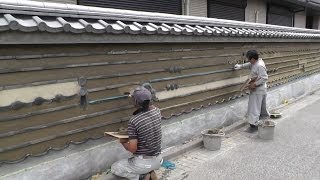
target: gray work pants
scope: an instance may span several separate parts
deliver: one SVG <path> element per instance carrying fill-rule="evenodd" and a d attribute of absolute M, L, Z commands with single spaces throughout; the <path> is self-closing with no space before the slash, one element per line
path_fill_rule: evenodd
<path fill-rule="evenodd" d="M 112 173 L 117 176 L 126 178 L 130 180 L 137 180 L 139 179 L 139 175 L 146 174 L 161 167 L 162 159 L 161 155 L 153 157 L 143 158 L 143 156 L 134 156 L 128 159 L 124 159 L 116 162 L 112 165 L 111 169 L 111 173 Z"/>
<path fill-rule="evenodd" d="M 270 116 L 268 109 L 267 111 L 266 100 L 266 94 L 257 94 L 253 93 L 249 95 L 248 110 L 248 121 L 250 124 L 257 125 L 257 123 L 259 120 L 260 119 L 265 118 Z"/>

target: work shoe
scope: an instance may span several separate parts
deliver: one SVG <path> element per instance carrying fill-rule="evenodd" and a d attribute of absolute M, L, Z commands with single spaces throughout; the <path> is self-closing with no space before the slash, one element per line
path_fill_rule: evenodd
<path fill-rule="evenodd" d="M 257 130 L 258 130 L 258 126 L 251 124 L 250 123 L 250 128 Z"/>
<path fill-rule="evenodd" d="M 146 174 L 140 175 L 139 180 L 158 180 L 157 176 L 155 172 L 156 171 L 152 171 Z"/>
<path fill-rule="evenodd" d="M 245 131 L 249 133 L 253 133 L 257 131 L 258 130 L 258 126 L 250 124 L 250 128 L 249 126 L 248 129 Z"/>
<path fill-rule="evenodd" d="M 155 172 L 156 171 L 152 171 L 151 170 L 150 175 L 151 180 L 158 180 L 158 178 Z"/>

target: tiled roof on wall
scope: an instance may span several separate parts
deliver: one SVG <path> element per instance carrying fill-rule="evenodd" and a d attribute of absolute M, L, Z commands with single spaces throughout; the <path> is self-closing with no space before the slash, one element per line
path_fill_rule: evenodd
<path fill-rule="evenodd" d="M 171 35 L 202 36 L 242 37 L 265 38 L 278 38 L 301 39 L 320 39 L 320 31 L 316 30 L 305 29 L 270 25 L 209 18 L 173 15 L 169 14 L 141 12 L 125 10 L 112 9 L 65 4 L 48 3 L 28 1 L 10 0 L 0 0 L 0 31 L 40 32 L 57 33 L 65 32 L 71 33 L 104 34 L 104 33 L 111 34 L 154 35 Z"/>
<path fill-rule="evenodd" d="M 25 32 L 43 31 L 53 33 L 65 32 L 78 33 L 107 33 L 118 34 L 122 33 L 131 34 L 144 34 L 148 35 L 153 34 L 170 35 L 190 35 L 188 36 L 197 35 L 208 36 L 253 37 L 285 38 L 320 38 L 320 34 L 297 32 L 270 30 L 253 29 L 212 26 L 208 26 L 181 24 L 169 24 L 163 23 L 159 24 L 151 23 L 127 22 L 119 21 L 110 21 L 99 19 L 94 20 L 94 19 L 87 20 L 80 18 L 49 17 L 25 15 L 1 14 L 0 17 L 0 31 L 17 30 Z"/>

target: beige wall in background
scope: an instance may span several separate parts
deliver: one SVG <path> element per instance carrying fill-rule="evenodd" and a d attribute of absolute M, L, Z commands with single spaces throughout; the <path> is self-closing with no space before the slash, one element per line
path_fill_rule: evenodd
<path fill-rule="evenodd" d="M 245 20 L 246 22 L 250 22 L 261 23 L 266 24 L 267 10 L 267 2 L 264 0 L 247 0 L 247 6 L 245 10 Z"/>
<path fill-rule="evenodd" d="M 61 3 L 76 4 L 77 4 L 77 0 L 31 0 L 34 1 L 49 2 Z"/>
<path fill-rule="evenodd" d="M 303 28 L 307 27 L 306 26 L 306 16 L 304 10 L 303 12 L 299 12 L 295 13 L 294 20 L 294 27 Z"/>
<path fill-rule="evenodd" d="M 192 16 L 196 16 L 207 17 L 207 0 L 186 0 L 187 4 L 187 13 L 185 14 Z"/>

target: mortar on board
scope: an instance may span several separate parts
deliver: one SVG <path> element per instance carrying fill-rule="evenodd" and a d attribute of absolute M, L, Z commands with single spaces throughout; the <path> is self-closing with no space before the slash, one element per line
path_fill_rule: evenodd
<path fill-rule="evenodd" d="M 118 131 L 118 134 L 121 135 L 128 135 L 128 129 L 123 127 L 120 127 Z"/>

